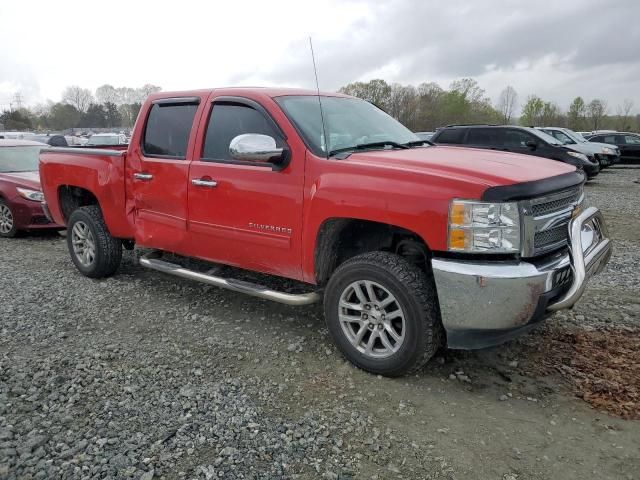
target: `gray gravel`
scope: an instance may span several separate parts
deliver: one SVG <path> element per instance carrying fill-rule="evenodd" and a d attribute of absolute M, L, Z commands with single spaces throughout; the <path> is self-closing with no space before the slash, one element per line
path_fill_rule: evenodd
<path fill-rule="evenodd" d="M 639 425 L 596 414 L 549 379 L 530 378 L 518 370 L 519 343 L 484 352 L 440 355 L 416 377 L 392 380 L 376 377 L 357 370 L 339 356 L 328 338 L 319 307 L 291 308 L 147 271 L 137 266 L 136 253 L 127 252 L 117 276 L 96 282 L 80 276 L 70 262 L 63 237 L 39 234 L 0 242 L 0 479 L 61 478 L 209 479 L 258 478 L 346 479 L 351 478 L 515 478 L 522 479 L 591 478 L 638 478 L 640 433 Z M 572 311 L 559 313 L 551 320 L 570 328 L 598 328 L 605 325 L 639 326 L 640 200 L 639 169 L 619 167 L 606 171 L 586 187 L 589 201 L 603 209 L 615 240 L 615 252 L 608 270 L 591 282 L 585 298 Z"/>

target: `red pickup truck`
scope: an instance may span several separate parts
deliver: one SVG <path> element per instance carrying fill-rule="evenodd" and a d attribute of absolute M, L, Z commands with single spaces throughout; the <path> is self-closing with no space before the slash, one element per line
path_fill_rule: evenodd
<path fill-rule="evenodd" d="M 292 305 L 301 305 L 323 300 L 328 329 L 340 350 L 351 362 L 368 371 L 394 377 L 420 368 L 444 343 L 452 348 L 477 348 L 497 344 L 528 330 L 555 310 L 571 307 L 582 295 L 587 278 L 603 268 L 612 252 L 600 211 L 583 207 L 583 175 L 571 166 L 545 159 L 493 151 L 430 145 L 373 105 L 346 95 L 285 89 L 227 88 L 151 95 L 143 105 L 127 151 L 54 148 L 41 153 L 40 166 L 45 210 L 55 222 L 67 225 L 70 256 L 80 272 L 93 279 L 113 274 L 119 266 L 123 246 L 153 249 L 139 260 L 144 267 Z M 309 290 L 292 293 L 188 268 L 163 256 L 164 252 L 301 281 Z"/>

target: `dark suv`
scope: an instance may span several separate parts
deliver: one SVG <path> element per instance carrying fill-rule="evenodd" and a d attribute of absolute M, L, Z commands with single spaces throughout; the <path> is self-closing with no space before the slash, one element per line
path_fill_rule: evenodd
<path fill-rule="evenodd" d="M 589 142 L 602 142 L 616 145 L 620 150 L 621 161 L 637 163 L 640 159 L 640 134 L 627 132 L 617 132 L 613 133 L 602 133 L 587 137 Z"/>
<path fill-rule="evenodd" d="M 439 129 L 430 141 L 439 144 L 463 145 L 469 147 L 506 151 L 543 157 L 568 163 L 584 170 L 588 178 L 592 178 L 599 173 L 600 167 L 598 162 L 593 155 L 587 155 L 568 147 L 553 137 L 541 131 L 528 127 L 489 125 L 453 125 Z"/>

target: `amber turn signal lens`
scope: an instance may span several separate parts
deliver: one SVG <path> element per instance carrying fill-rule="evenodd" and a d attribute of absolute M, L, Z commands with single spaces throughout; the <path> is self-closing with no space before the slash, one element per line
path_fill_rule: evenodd
<path fill-rule="evenodd" d="M 465 231 L 462 229 L 451 229 L 449 233 L 449 248 L 457 250 L 465 250 Z"/>
<path fill-rule="evenodd" d="M 450 225 L 465 225 L 465 205 L 461 203 L 454 203 L 451 205 L 450 216 Z"/>

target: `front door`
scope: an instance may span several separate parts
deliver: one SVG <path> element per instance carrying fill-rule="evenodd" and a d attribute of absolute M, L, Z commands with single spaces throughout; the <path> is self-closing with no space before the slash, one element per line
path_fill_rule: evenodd
<path fill-rule="evenodd" d="M 187 233 L 187 190 L 189 167 L 194 134 L 192 135 L 193 126 L 200 101 L 197 97 L 163 99 L 153 102 L 146 112 L 141 113 L 140 118 L 146 118 L 146 124 L 139 137 L 132 139 L 133 148 L 128 163 L 127 173 L 132 190 L 134 202 L 135 240 L 138 245 L 181 253 Z"/>
<path fill-rule="evenodd" d="M 618 144 L 621 151 L 621 157 L 627 160 L 631 161 L 635 161 L 640 160 L 640 136 L 636 135 L 627 134 L 623 135 L 620 135 L 622 141 Z"/>
<path fill-rule="evenodd" d="M 201 151 L 195 153 L 190 167 L 188 189 L 189 210 L 188 214 L 189 248 L 196 256 L 213 261 L 286 277 L 301 278 L 301 237 L 305 150 L 298 143 L 288 144 L 283 130 L 257 101 L 242 97 L 220 97 L 212 96 L 203 117 L 209 119 L 202 125 L 198 143 L 202 145 Z M 261 134 L 273 137 L 278 147 L 284 148 L 287 153 L 287 165 L 239 161 L 231 157 L 229 147 L 232 140 L 241 134 Z"/>

